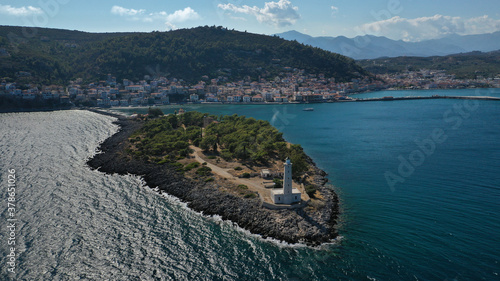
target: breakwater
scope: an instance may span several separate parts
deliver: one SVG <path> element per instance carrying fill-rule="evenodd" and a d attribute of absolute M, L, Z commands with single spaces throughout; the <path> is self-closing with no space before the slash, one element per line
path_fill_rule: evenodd
<path fill-rule="evenodd" d="M 435 95 L 431 96 L 415 96 L 399 97 L 395 97 L 389 96 L 377 98 L 358 98 L 347 101 L 356 101 L 360 102 L 373 101 L 386 101 L 409 100 L 413 100 L 436 99 L 454 99 L 477 100 L 495 100 L 500 101 L 500 97 L 482 96 L 448 96 Z"/>

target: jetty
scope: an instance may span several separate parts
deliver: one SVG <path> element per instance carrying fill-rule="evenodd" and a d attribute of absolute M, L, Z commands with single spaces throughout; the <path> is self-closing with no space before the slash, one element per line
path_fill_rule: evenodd
<path fill-rule="evenodd" d="M 411 100 L 434 99 L 453 99 L 476 100 L 496 100 L 500 101 L 500 97 L 482 96 L 450 96 L 434 95 L 432 96 L 416 96 L 394 97 L 390 96 L 375 98 L 353 98 L 350 102 L 354 101 L 358 102 L 377 101 L 390 101 L 407 100 Z"/>

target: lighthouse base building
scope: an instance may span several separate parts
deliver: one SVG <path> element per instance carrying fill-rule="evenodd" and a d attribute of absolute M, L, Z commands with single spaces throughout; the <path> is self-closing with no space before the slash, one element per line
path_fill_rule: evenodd
<path fill-rule="evenodd" d="M 301 200 L 301 192 L 297 189 L 292 188 L 292 164 L 287 157 L 284 167 L 283 188 L 274 190 L 271 191 L 271 197 L 274 204 L 290 204 L 302 201 Z"/>

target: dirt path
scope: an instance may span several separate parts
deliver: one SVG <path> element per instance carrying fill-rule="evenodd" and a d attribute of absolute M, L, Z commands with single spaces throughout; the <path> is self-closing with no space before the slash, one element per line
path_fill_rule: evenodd
<path fill-rule="evenodd" d="M 189 147 L 194 150 L 193 154 L 196 160 L 201 164 L 207 162 L 206 166 L 212 169 L 212 172 L 223 178 L 226 178 L 236 184 L 242 184 L 247 186 L 251 190 L 259 193 L 261 199 L 267 202 L 271 202 L 271 196 L 270 189 L 266 189 L 263 185 L 261 179 L 245 179 L 236 177 L 227 172 L 231 169 L 225 169 L 209 163 L 203 159 L 200 155 L 203 151 L 199 148 L 194 146 Z"/>
<path fill-rule="evenodd" d="M 248 179 L 240 178 L 234 176 L 229 173 L 230 168 L 222 168 L 213 164 L 209 163 L 201 157 L 202 151 L 199 147 L 191 146 L 190 147 L 194 152 L 193 154 L 196 160 L 201 164 L 206 162 L 207 167 L 211 168 L 213 173 L 223 178 L 226 178 L 230 181 L 238 185 L 242 184 L 247 186 L 249 190 L 259 193 L 261 201 L 262 200 L 273 204 L 271 197 L 271 189 L 265 188 L 263 182 L 262 178 L 252 178 Z M 302 194 L 302 200 L 310 200 L 309 196 L 305 192 L 303 185 L 298 184 L 294 182 L 293 184 L 293 188 L 297 188 Z"/>
<path fill-rule="evenodd" d="M 230 169 L 224 169 L 210 163 L 204 160 L 200 157 L 200 153 L 202 153 L 200 148 L 194 146 L 190 146 L 190 148 L 194 150 L 194 154 L 196 161 L 197 161 L 201 164 L 205 162 L 207 163 L 207 167 L 211 168 L 213 172 L 222 177 L 230 179 L 234 178 L 232 175 L 227 172 Z"/>

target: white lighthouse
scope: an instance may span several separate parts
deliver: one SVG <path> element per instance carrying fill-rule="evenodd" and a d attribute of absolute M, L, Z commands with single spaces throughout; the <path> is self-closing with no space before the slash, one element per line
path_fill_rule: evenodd
<path fill-rule="evenodd" d="M 275 204 L 290 204 L 301 201 L 301 192 L 297 189 L 292 188 L 292 165 L 291 160 L 287 158 L 284 165 L 283 188 L 281 189 L 277 189 L 272 191 L 272 199 Z"/>
<path fill-rule="evenodd" d="M 289 161 L 291 160 L 287 158 L 285 163 L 284 166 L 283 188 L 283 193 L 286 194 L 291 194 L 292 192 L 292 163 Z"/>

